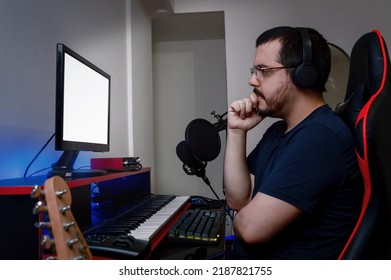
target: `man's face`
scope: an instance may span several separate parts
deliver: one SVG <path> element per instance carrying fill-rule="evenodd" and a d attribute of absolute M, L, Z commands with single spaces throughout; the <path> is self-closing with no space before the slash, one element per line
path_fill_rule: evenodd
<path fill-rule="evenodd" d="M 281 46 L 279 41 L 276 40 L 271 42 L 261 45 L 256 48 L 254 63 L 254 72 L 250 78 L 249 83 L 254 89 L 254 93 L 256 93 L 258 98 L 258 113 L 264 116 L 282 117 L 289 108 L 290 99 L 294 97 L 290 94 L 294 87 L 287 72 L 283 67 L 283 65 L 278 62 L 278 56 Z"/>

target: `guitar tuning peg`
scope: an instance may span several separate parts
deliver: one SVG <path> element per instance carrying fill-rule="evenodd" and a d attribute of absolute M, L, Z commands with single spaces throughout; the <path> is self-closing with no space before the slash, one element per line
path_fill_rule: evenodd
<path fill-rule="evenodd" d="M 65 188 L 64 190 L 58 191 L 56 191 L 56 196 L 61 199 L 63 195 L 67 193 L 67 191 Z"/>
<path fill-rule="evenodd" d="M 86 250 L 87 252 L 86 247 L 82 246 L 79 247 L 79 252 L 82 254 L 77 256 L 72 257 L 72 260 L 84 260 L 88 259 L 86 252 Z"/>
<path fill-rule="evenodd" d="M 79 252 L 83 254 L 84 255 L 86 255 L 87 251 L 87 247 L 82 244 L 80 244 L 79 248 Z"/>
<path fill-rule="evenodd" d="M 82 244 L 79 247 L 79 252 L 82 254 L 81 259 L 86 260 L 84 259 L 88 259 L 88 247 L 87 247 Z"/>
<path fill-rule="evenodd" d="M 43 235 L 42 237 L 41 244 L 45 250 L 49 250 L 50 249 L 54 246 L 54 242 L 49 235 Z"/>
<path fill-rule="evenodd" d="M 31 195 L 32 198 L 36 198 L 43 197 L 44 195 L 44 193 L 42 187 L 43 186 L 35 185 L 32 190 Z"/>
<path fill-rule="evenodd" d="M 65 214 L 65 212 L 71 209 L 71 206 L 69 205 L 67 206 L 65 206 L 60 209 L 61 214 Z"/>
<path fill-rule="evenodd" d="M 43 211 L 47 211 L 47 207 L 46 206 L 42 201 L 38 201 L 35 205 L 33 209 L 33 214 L 37 214 Z"/>
<path fill-rule="evenodd" d="M 51 226 L 50 222 L 44 222 L 40 221 L 42 222 L 37 222 L 33 225 L 35 225 L 35 227 L 40 228 L 45 228 L 50 229 L 51 227 Z"/>
<path fill-rule="evenodd" d="M 74 244 L 78 243 L 80 240 L 77 238 L 73 238 L 75 239 L 69 239 L 67 242 L 68 247 L 71 248 L 72 248 Z"/>
<path fill-rule="evenodd" d="M 74 223 L 76 222 L 72 221 L 68 223 L 64 223 L 63 226 L 63 227 L 66 231 L 70 230 L 68 229 L 76 224 Z"/>

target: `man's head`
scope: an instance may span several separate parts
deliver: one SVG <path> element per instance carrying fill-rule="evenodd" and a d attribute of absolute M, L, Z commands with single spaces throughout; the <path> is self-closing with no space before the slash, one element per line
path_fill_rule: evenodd
<path fill-rule="evenodd" d="M 283 26 L 270 29 L 261 34 L 256 41 L 256 47 L 274 41 L 279 41 L 281 45 L 280 51 L 277 60 L 282 66 L 286 67 L 292 81 L 300 88 L 309 88 L 319 92 L 324 92 L 331 66 L 331 54 L 327 42 L 320 33 L 311 28 L 296 28 Z"/>

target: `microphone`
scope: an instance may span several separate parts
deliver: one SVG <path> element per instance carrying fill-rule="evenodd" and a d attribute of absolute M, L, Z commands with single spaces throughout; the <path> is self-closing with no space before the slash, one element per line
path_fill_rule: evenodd
<path fill-rule="evenodd" d="M 206 171 L 205 171 L 207 164 L 207 162 L 203 161 L 200 160 L 195 157 L 190 149 L 189 145 L 185 141 L 181 141 L 176 147 L 176 151 L 178 158 L 182 161 L 183 165 L 183 169 L 187 175 L 195 175 L 202 178 L 207 178 L 206 175 Z"/>
<path fill-rule="evenodd" d="M 185 140 L 179 143 L 176 148 L 177 155 L 183 163 L 183 169 L 187 175 L 195 175 L 202 178 L 209 185 L 209 181 L 205 173 L 207 162 L 214 160 L 219 155 L 221 148 L 221 140 L 219 135 L 219 131 L 226 129 L 226 119 L 222 119 L 227 113 L 220 115 L 216 115 L 214 111 L 211 113 L 218 119 L 217 123 L 213 124 L 206 120 L 201 118 L 194 119 L 187 125 L 185 133 Z"/>

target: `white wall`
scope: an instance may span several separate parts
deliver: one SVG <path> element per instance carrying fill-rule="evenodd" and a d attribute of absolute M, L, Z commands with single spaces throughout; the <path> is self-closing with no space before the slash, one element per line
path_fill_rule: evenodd
<path fill-rule="evenodd" d="M 176 146 L 185 139 L 185 132 L 187 124 L 197 118 L 203 118 L 213 123 L 217 121 L 211 113 L 223 114 L 226 110 L 227 99 L 224 28 L 224 14 L 220 13 L 196 13 L 181 15 L 162 15 L 154 18 L 152 22 L 153 54 L 153 62 L 154 128 L 154 144 L 155 166 L 154 172 L 156 187 L 156 193 L 170 193 L 214 197 L 213 193 L 199 177 L 187 175 L 182 168 L 182 163 L 176 153 Z M 223 153 L 220 153 L 219 157 L 207 164 L 206 173 L 212 185 L 220 197 L 222 197 L 222 165 Z M 225 149 L 225 131 L 219 134 L 223 138 L 221 151 Z"/>
<path fill-rule="evenodd" d="M 127 103 L 127 61 L 125 0 L 69 0 L 65 1 L 59 0 L 0 0 L 0 149 L 0 179 L 18 177 L 22 176 L 29 162 L 54 132 L 55 83 L 56 43 L 62 42 L 110 74 L 112 78 L 112 83 L 111 148 L 110 153 L 98 154 L 81 154 L 75 166 L 89 164 L 90 156 L 115 156 L 128 154 Z M 31 168 L 30 173 L 48 166 L 58 159 L 59 152 L 54 152 L 54 146 L 52 142 Z"/>
<path fill-rule="evenodd" d="M 131 96 L 132 102 L 131 106 L 132 110 L 129 118 L 130 126 L 134 128 L 130 136 L 129 142 L 133 142 L 133 147 L 130 146 L 131 154 L 140 157 L 142 165 L 147 167 L 151 167 L 151 178 L 152 190 L 154 190 L 155 181 L 154 176 L 155 172 L 154 153 L 154 125 L 153 82 L 152 47 L 152 23 L 149 15 L 141 4 L 142 0 L 131 0 L 131 57 L 132 61 L 131 68 L 131 75 L 128 76 L 131 80 Z"/>
<path fill-rule="evenodd" d="M 185 139 L 185 131 L 188 123 L 197 118 L 203 118 L 213 123 L 217 121 L 211 114 L 212 110 L 221 115 L 226 111 L 227 95 L 225 65 L 225 42 L 223 38 L 214 40 L 197 40 L 154 42 L 153 47 L 154 76 L 155 132 L 155 157 L 156 167 L 155 171 L 157 192 L 166 194 L 170 193 L 192 195 L 200 195 L 215 198 L 214 194 L 199 177 L 187 175 L 182 168 L 182 163 L 176 155 L 176 145 Z M 222 166 L 223 153 L 221 152 L 218 158 L 207 164 L 206 173 L 217 194 L 222 198 Z M 222 152 L 225 147 L 225 132 L 221 132 L 222 144 Z"/>

